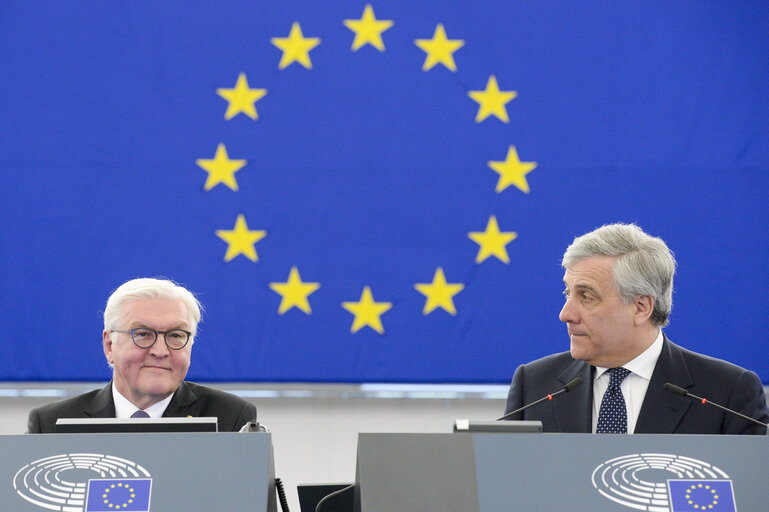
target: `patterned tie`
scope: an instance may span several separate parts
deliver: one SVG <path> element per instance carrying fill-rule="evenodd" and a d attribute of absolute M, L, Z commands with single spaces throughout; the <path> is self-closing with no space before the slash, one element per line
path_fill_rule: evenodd
<path fill-rule="evenodd" d="M 627 433 L 627 413 L 625 401 L 620 387 L 621 383 L 630 372 L 629 370 L 621 367 L 609 369 L 610 377 L 609 385 L 603 397 L 600 408 L 596 431 L 596 433 Z"/>
<path fill-rule="evenodd" d="M 148 418 L 150 417 L 148 413 L 142 410 L 138 410 L 132 414 L 130 418 Z"/>

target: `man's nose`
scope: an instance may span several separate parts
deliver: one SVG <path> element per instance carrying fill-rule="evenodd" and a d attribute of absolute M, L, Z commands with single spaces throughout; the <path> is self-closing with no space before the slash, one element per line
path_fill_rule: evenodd
<path fill-rule="evenodd" d="M 165 340 L 165 334 L 161 333 L 157 333 L 157 338 L 154 344 L 149 348 L 150 352 L 153 356 L 161 358 L 170 355 L 170 351 L 167 346 Z"/>
<path fill-rule="evenodd" d="M 559 318 L 562 322 L 567 323 L 576 323 L 578 319 L 572 303 L 570 299 L 567 299 L 559 314 Z"/>

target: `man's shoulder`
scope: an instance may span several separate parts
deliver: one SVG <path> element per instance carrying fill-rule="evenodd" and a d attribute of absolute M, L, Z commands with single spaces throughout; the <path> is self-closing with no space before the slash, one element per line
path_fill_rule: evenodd
<path fill-rule="evenodd" d="M 554 382 L 559 382 L 559 378 L 565 378 L 570 375 L 575 376 L 580 373 L 586 363 L 573 359 L 569 351 L 552 354 L 519 366 L 516 372 L 516 376 L 529 382 L 534 382 L 549 386 L 552 386 Z"/>
<path fill-rule="evenodd" d="M 545 370 L 565 369 L 575 363 L 576 361 L 571 355 L 569 351 L 557 353 L 548 355 L 525 364 L 524 366 L 528 369 L 532 370 L 536 370 L 540 369 Z"/>
<path fill-rule="evenodd" d="M 729 376 L 735 376 L 750 371 L 746 369 L 728 361 L 696 352 L 676 344 L 666 337 L 666 341 L 671 352 L 680 354 L 686 362 L 690 369 L 697 371 L 707 370 L 718 375 Z"/>
<path fill-rule="evenodd" d="M 199 400 L 208 401 L 224 404 L 229 404 L 233 405 L 246 403 L 245 400 L 231 393 L 203 385 L 188 381 L 183 381 L 182 386 L 188 391 L 195 395 Z"/>
<path fill-rule="evenodd" d="M 34 408 L 29 412 L 27 431 L 31 433 L 54 433 L 57 419 L 62 418 L 79 418 L 90 417 L 94 415 L 114 413 L 109 387 L 102 389 L 98 389 L 65 399 Z"/>
<path fill-rule="evenodd" d="M 177 396 L 178 402 L 174 410 L 170 415 L 175 416 L 180 413 L 201 416 L 216 416 L 218 420 L 219 431 L 238 431 L 245 423 L 256 421 L 256 409 L 255 405 L 231 393 L 191 382 L 185 381 L 180 387 L 180 392 Z"/>
<path fill-rule="evenodd" d="M 32 409 L 42 415 L 52 415 L 56 417 L 62 417 L 62 413 L 73 414 L 81 413 L 92 403 L 99 393 L 103 391 L 102 389 L 97 389 L 72 397 L 64 399 Z"/>

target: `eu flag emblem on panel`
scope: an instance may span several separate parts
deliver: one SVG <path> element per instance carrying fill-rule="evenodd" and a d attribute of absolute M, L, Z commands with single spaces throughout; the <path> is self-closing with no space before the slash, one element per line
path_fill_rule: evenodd
<path fill-rule="evenodd" d="M 133 479 L 91 479 L 88 483 L 88 491 L 85 512 L 129 511 L 134 512 L 149 512 L 151 485 L 151 478 Z"/>
<path fill-rule="evenodd" d="M 721 512 L 736 512 L 736 508 L 731 480 L 668 480 L 668 486 L 672 512 L 700 512 L 704 511 Z"/>

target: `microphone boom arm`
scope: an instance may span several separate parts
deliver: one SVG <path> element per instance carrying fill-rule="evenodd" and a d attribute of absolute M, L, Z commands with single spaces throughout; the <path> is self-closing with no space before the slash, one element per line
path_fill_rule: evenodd
<path fill-rule="evenodd" d="M 542 402 L 546 400 L 552 400 L 556 396 L 570 391 L 578 386 L 582 383 L 582 378 L 576 376 L 576 378 L 567 383 L 563 388 L 551 394 L 549 394 L 533 402 L 508 413 L 496 420 L 497 421 L 505 420 L 518 413 Z"/>
<path fill-rule="evenodd" d="M 689 397 L 701 401 L 702 404 L 709 404 L 727 412 L 734 414 L 742 418 L 758 424 L 768 429 L 769 429 L 769 425 L 739 412 L 728 408 L 716 403 L 695 395 L 689 392 L 685 389 L 669 382 L 664 384 L 664 389 L 674 394 L 684 397 Z"/>

